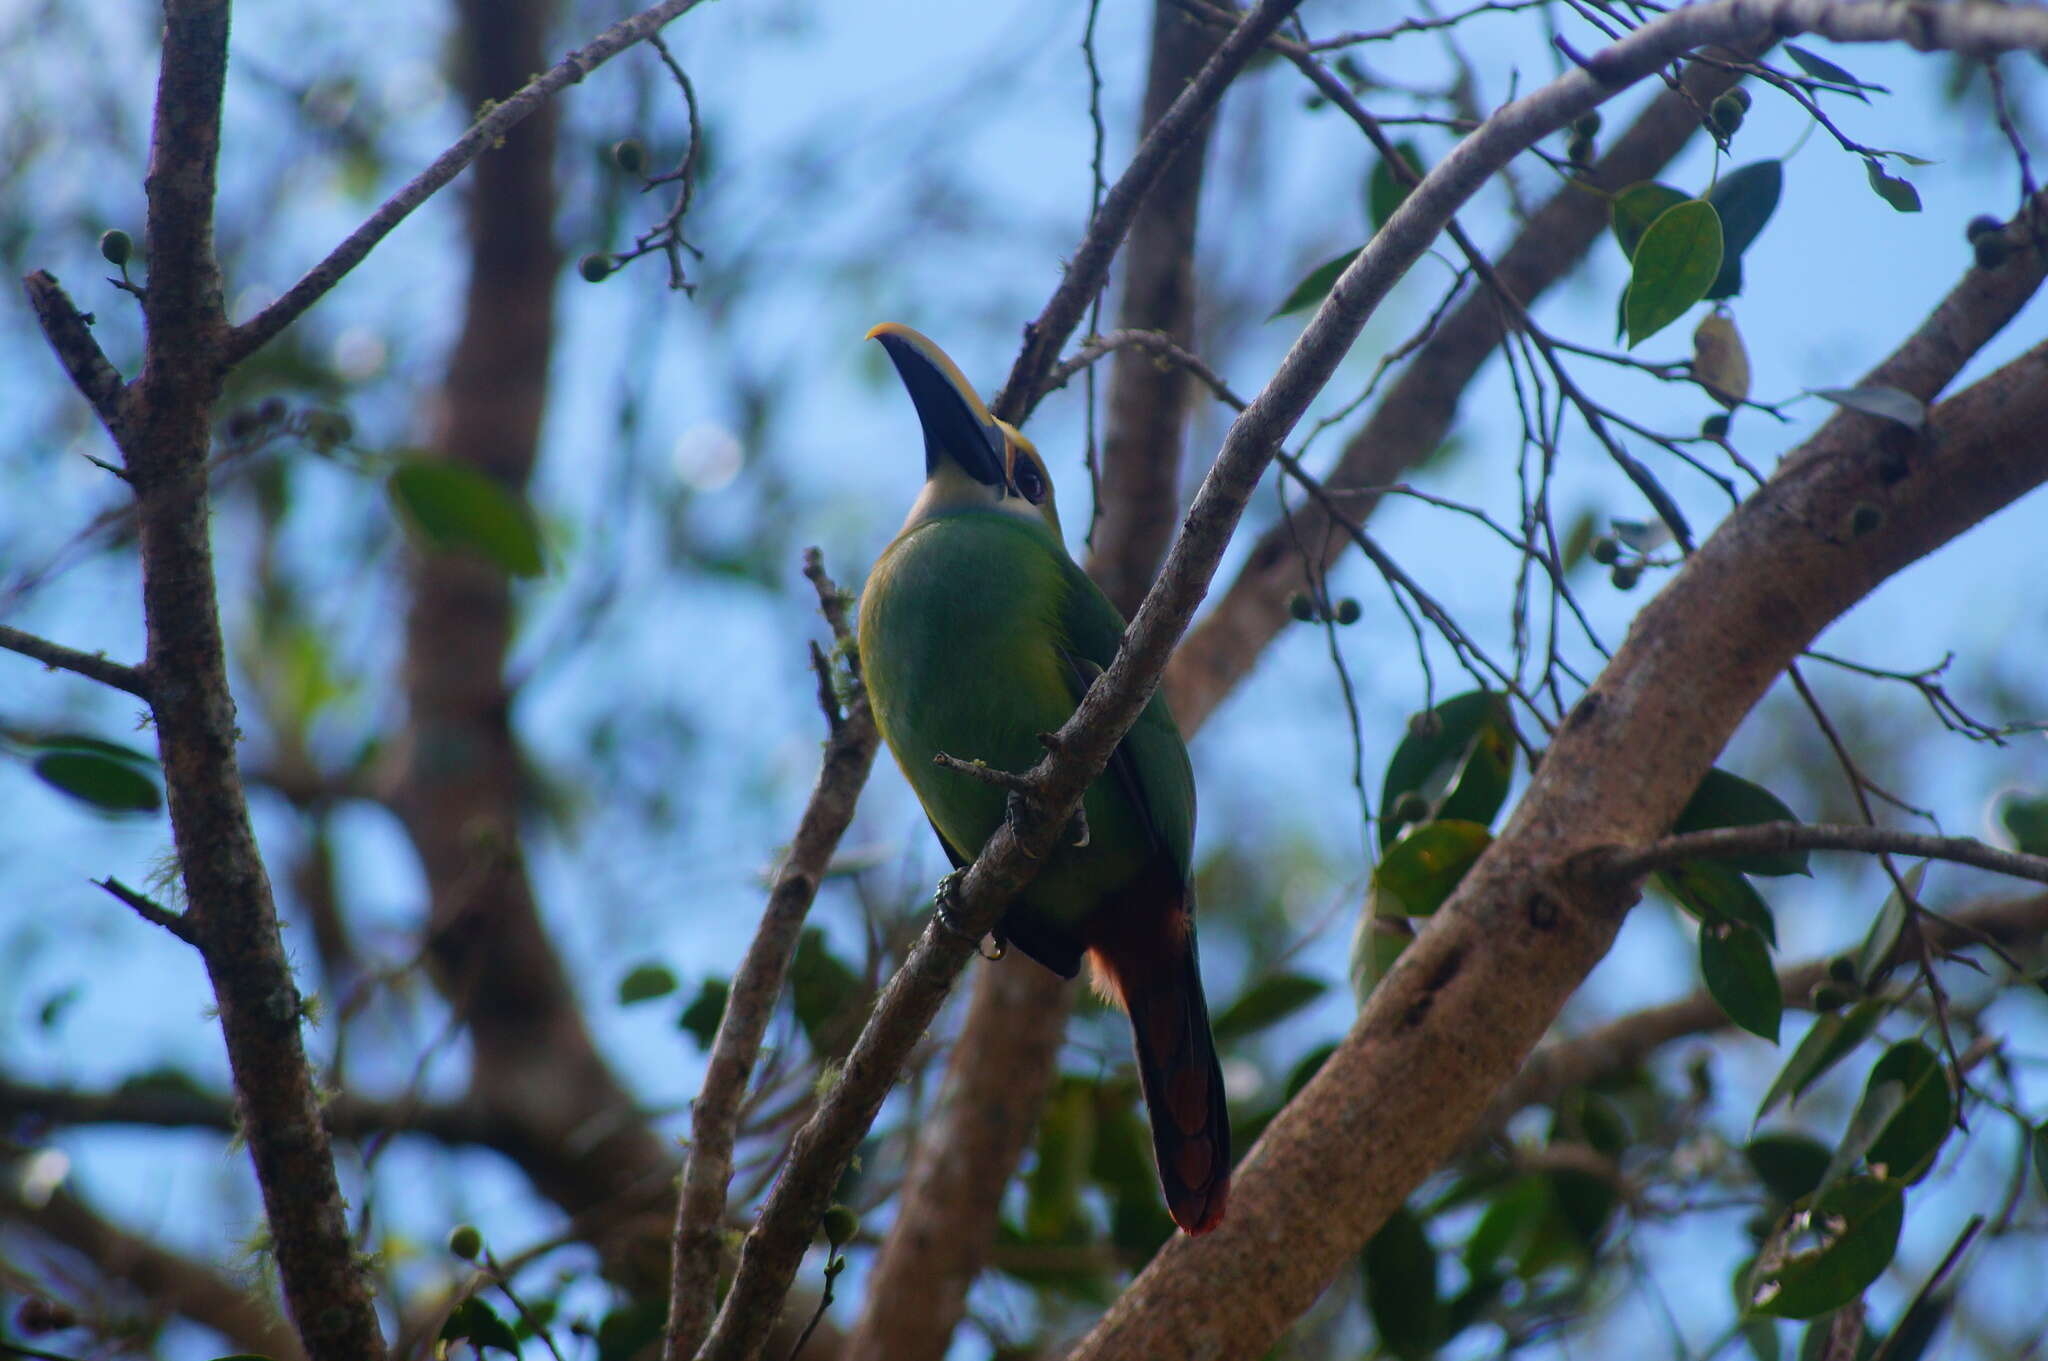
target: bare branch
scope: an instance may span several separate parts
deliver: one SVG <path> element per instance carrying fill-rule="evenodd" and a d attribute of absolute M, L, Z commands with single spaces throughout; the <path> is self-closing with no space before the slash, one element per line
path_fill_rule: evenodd
<path fill-rule="evenodd" d="M 583 47 L 575 50 L 509 97 L 489 107 L 467 131 L 422 172 L 392 196 L 289 290 L 252 318 L 228 333 L 222 360 L 232 367 L 285 329 L 360 263 L 400 222 L 516 126 L 569 85 L 579 82 L 608 60 L 659 31 L 663 26 L 696 6 L 701 0 L 665 0 L 609 27 Z"/>
<path fill-rule="evenodd" d="M 88 316 L 80 313 L 55 277 L 40 269 L 24 277 L 24 290 L 43 332 L 78 391 L 85 396 L 104 426 L 119 439 L 121 433 L 123 380 L 91 334 Z"/>
<path fill-rule="evenodd" d="M 1000 418 L 1021 425 L 1043 394 L 1042 380 L 1105 281 L 1111 263 L 1146 194 L 1181 148 L 1195 137 L 1231 82 L 1301 0 L 1258 0 L 1154 126 L 1115 185 L 1111 186 L 1077 250 L 1069 259 L 1062 282 L 1036 320 L 1025 326 L 1025 344 L 990 410 Z"/>
<path fill-rule="evenodd" d="M 127 886 L 117 879 L 109 878 L 95 883 L 146 921 L 162 928 L 185 943 L 195 945 L 199 943 L 191 922 L 182 914 L 167 909 L 148 897 Z"/>
<path fill-rule="evenodd" d="M 1900 854 L 1953 862 L 2048 884 L 2048 858 L 2005 851 L 1972 839 L 1924 835 L 1871 826 L 1780 822 L 1711 829 L 1669 836 L 1641 848 L 1604 851 L 1586 866 L 1588 871 L 1630 881 L 1689 860 L 1721 859 L 1749 855 L 1821 850 Z"/>
<path fill-rule="evenodd" d="M 856 690 L 843 716 L 833 724 L 817 782 L 783 864 L 778 868 L 761 923 L 737 972 L 714 1040 L 703 1085 L 692 1106 L 692 1131 L 674 1227 L 669 1307 L 662 1354 L 670 1361 L 686 1361 L 702 1343 L 711 1318 L 724 1250 L 725 1214 L 740 1107 L 802 927 L 833 852 L 850 821 L 880 740 L 863 690 Z M 824 573 L 815 549 L 806 554 L 806 571 L 818 592 L 821 608 L 837 637 L 846 638 L 845 597 Z"/>
<path fill-rule="evenodd" d="M 147 680 L 141 669 L 108 660 L 103 653 L 87 653 L 52 642 L 18 629 L 0 624 L 0 648 L 32 658 L 52 669 L 69 671 L 146 700 L 149 698 Z"/>
<path fill-rule="evenodd" d="M 182 920 L 205 958 L 286 1300 L 302 1341 L 314 1361 L 376 1361 L 385 1353 L 380 1328 L 355 1250 L 301 1034 L 302 1004 L 283 948 L 269 884 L 252 829 L 236 762 L 239 734 L 227 676 L 211 551 L 206 479 L 211 410 L 225 373 L 220 275 L 213 248 L 213 221 L 229 19 L 227 0 L 167 0 L 146 192 L 150 274 L 143 302 L 146 337 L 143 365 L 113 425 L 137 499 L 151 707 L 162 755 L 174 842 L 191 910 Z"/>
<path fill-rule="evenodd" d="M 1515 1113 L 1531 1106 L 1552 1104 L 1571 1091 L 1637 1067 L 1663 1047 L 1686 1036 L 1717 1031 L 1732 1024 L 1712 996 L 1702 990 L 1681 999 L 1622 1017 L 1580 1034 L 1559 1039 L 1539 1047 L 1493 1101 L 1470 1142 L 1498 1137 Z M 1959 912 L 1949 919 L 1924 918 L 1923 928 L 1936 948 L 1947 951 L 1978 944 L 2023 947 L 2048 935 L 2048 894 L 2001 901 Z M 1809 1007 L 1811 991 L 1829 977 L 1827 958 L 1806 961 L 1781 970 L 1778 976 L 1783 1002 L 1790 1007 Z M 1901 942 L 1893 958 L 1902 959 L 1911 947 Z"/>

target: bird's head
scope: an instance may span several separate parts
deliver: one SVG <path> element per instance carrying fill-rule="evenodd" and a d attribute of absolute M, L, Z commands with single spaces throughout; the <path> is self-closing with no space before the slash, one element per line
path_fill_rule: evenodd
<path fill-rule="evenodd" d="M 933 341 L 907 326 L 888 322 L 872 328 L 867 337 L 881 342 L 911 397 L 924 433 L 927 482 L 911 512 L 910 523 L 965 509 L 989 509 L 1044 523 L 1058 542 L 1061 534 L 1051 480 L 1033 444 L 1011 425 L 994 417 L 952 360 Z"/>

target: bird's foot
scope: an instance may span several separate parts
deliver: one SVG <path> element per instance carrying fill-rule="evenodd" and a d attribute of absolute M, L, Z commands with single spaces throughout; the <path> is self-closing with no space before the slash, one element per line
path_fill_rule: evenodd
<path fill-rule="evenodd" d="M 992 932 L 986 939 L 992 943 L 988 949 L 983 947 L 983 938 L 963 928 L 955 918 L 953 910 L 959 906 L 959 889 L 968 872 L 965 867 L 950 872 L 940 880 L 933 896 L 933 908 L 935 920 L 944 931 L 971 944 L 981 957 L 992 962 L 1005 957 L 1008 947 L 1007 942 L 1000 932 Z"/>

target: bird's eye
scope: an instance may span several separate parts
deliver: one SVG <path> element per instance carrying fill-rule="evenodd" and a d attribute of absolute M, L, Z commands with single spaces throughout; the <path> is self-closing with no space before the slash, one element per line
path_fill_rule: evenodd
<path fill-rule="evenodd" d="M 1034 463 L 1029 458 L 1018 458 L 1014 466 L 1013 484 L 1018 492 L 1033 505 L 1041 505 L 1045 499 L 1047 490 L 1045 480 Z"/>

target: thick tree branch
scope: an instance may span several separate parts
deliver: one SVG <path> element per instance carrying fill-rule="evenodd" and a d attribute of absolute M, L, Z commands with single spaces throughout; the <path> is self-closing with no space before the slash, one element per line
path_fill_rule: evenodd
<path fill-rule="evenodd" d="M 1021 425 L 1044 393 L 1044 381 L 1066 341 L 1107 279 L 1109 267 L 1149 190 L 1190 140 L 1200 136 L 1206 120 L 1231 82 L 1299 4 L 1298 0 L 1258 0 L 1153 126 L 1118 182 L 1107 192 L 1078 249 L 1069 259 L 1062 282 L 1036 320 L 1026 325 L 1024 345 L 1003 387 L 989 406 L 996 417 Z"/>
<path fill-rule="evenodd" d="M 0 648 L 40 661 L 48 668 L 69 671 L 146 700 L 148 696 L 147 681 L 140 669 L 108 660 L 103 654 L 87 653 L 61 645 L 12 627 L 0 625 Z"/>
<path fill-rule="evenodd" d="M 692 1129 L 673 1235 L 669 1311 L 663 1349 L 668 1361 L 687 1361 L 702 1342 L 710 1322 L 724 1250 L 725 1214 L 740 1107 L 804 922 L 835 848 L 850 822 L 876 753 L 879 737 L 863 691 L 857 690 L 844 713 L 833 718 L 818 779 L 782 865 L 777 871 L 760 926 L 732 981 L 701 1089 L 692 1106 Z M 824 572 L 816 549 L 807 552 L 805 567 L 842 647 L 850 641 L 842 596 Z"/>
<path fill-rule="evenodd" d="M 494 101 L 476 122 L 429 166 L 387 200 L 291 288 L 255 316 L 231 331 L 225 343 L 225 359 L 230 365 L 239 362 L 285 329 L 361 262 L 405 218 L 486 151 L 498 145 L 519 123 L 550 104 L 556 94 L 586 77 L 611 58 L 656 33 L 668 23 L 696 6 L 702 0 L 665 0 L 615 24 L 501 100 Z"/>
<path fill-rule="evenodd" d="M 1818 850 L 1850 851 L 1874 854 L 1889 853 L 1948 861 L 2048 884 L 2048 858 L 2005 851 L 1968 838 L 1940 837 L 1863 825 L 1804 824 L 1784 822 L 1720 828 L 1669 836 L 1638 848 L 1611 848 L 1588 859 L 1586 871 L 1625 880 L 1637 880 L 1648 874 L 1690 860 L 1710 860 L 1749 855 Z"/>
<path fill-rule="evenodd" d="M 1923 435 L 1834 419 L 1718 529 L 1636 620 L 1625 644 L 1558 731 L 1510 824 L 1375 992 L 1346 1040 L 1239 1167 L 1231 1214 L 1214 1235 L 1170 1243 L 1075 1353 L 1077 1359 L 1194 1353 L 1248 1356 L 1267 1347 L 1412 1188 L 1468 1131 L 1611 941 L 1628 904 L 1607 879 L 1576 874 L 1574 857 L 1602 846 L 1645 840 L 1668 826 L 1739 720 L 1813 636 L 1884 579 L 2048 479 L 2048 455 L 2024 432 L 2048 417 L 2048 344 L 1935 408 Z M 1889 510 L 1882 533 L 1842 535 L 1855 506 L 1874 500 Z M 1269 1253 L 1276 1236 L 1291 1243 L 1284 1262 Z"/>
<path fill-rule="evenodd" d="M 1750 37 L 1759 26 L 1810 26 L 1835 36 L 1945 36 L 1958 43 L 2048 43 L 2048 11 L 2021 21 L 2000 10 L 1981 28 L 1928 20 L 1911 9 L 1883 7 L 1890 25 L 1871 25 L 1863 5 L 1847 20 L 1816 0 L 1721 0 L 1647 21 L 1588 64 L 1506 107 L 1457 146 L 1414 190 L 1345 270 L 1269 383 L 1233 424 L 1158 581 L 1126 633 L 1123 648 L 1057 735 L 1052 754 L 1032 772 L 1040 794 L 1024 801 L 1024 815 L 997 830 L 961 883 L 957 920 L 966 933 L 985 933 L 1035 869 L 1155 687 L 1170 651 L 1203 595 L 1246 503 L 1282 440 L 1335 369 L 1375 308 L 1471 194 L 1528 145 L 1695 46 Z M 743 1249 L 735 1280 L 701 1356 L 741 1361 L 759 1353 L 761 1331 L 786 1292 L 835 1184 L 965 959 L 971 942 L 928 926 L 904 967 L 889 983 L 840 1078 L 795 1140 L 788 1161 Z M 1545 993 L 1496 1035 L 1497 1046 L 1520 1044 L 1507 1066 L 1534 1044 L 1555 1005 L 1605 948 L 1619 915 L 1611 902 L 1558 939 L 1572 938 L 1584 958 L 1560 951 L 1551 985 L 1564 985 L 1554 1001 Z M 1468 885 L 1538 877 L 1497 843 Z M 1296 1293 L 1270 1295 L 1245 1313 L 1246 1330 L 1279 1329 L 1273 1310 L 1305 1304 Z M 1991 474 L 1970 488 L 1986 512 L 2023 489 L 2015 479 Z M 1455 959 L 1448 973 L 1398 972 L 1427 1013 L 1430 997 L 1457 973 Z M 1235 1210 L 1219 1233 L 1170 1245 L 1162 1262 L 1188 1251 L 1185 1242 L 1245 1241 L 1231 1226 L 1264 1217 Z M 1699 761 L 1683 788 L 1693 789 L 1721 740 L 1706 749 L 1662 752 L 1668 763 Z M 1448 1119 L 1468 1122 L 1478 1112 L 1452 1104 L 1417 1122 L 1414 1133 Z M 1114 1337 L 1116 1320 L 1139 1316 L 1128 1295 L 1095 1337 Z M 1993 424 L 1972 405 L 1956 412 L 1958 432 Z M 1632 810 L 1659 809 L 1662 819 L 1636 829 L 1639 835 L 1659 829 L 1678 808 L 1638 801 Z M 1146 1346 L 1145 1355 L 1179 1353 L 1187 1348 Z M 1350 1251 L 1364 1238 L 1338 1228 Z M 1603 826 L 1597 818 L 1578 825 L 1580 835 Z M 1302 1185 L 1321 1180 L 1303 1167 Z M 1211 1318 L 1207 1305 L 1185 1316 Z M 1555 926 L 1546 906 L 1541 930 Z M 1598 842 L 1567 841 L 1575 851 Z"/>
<path fill-rule="evenodd" d="M 236 762 L 237 724 L 227 678 L 209 536 L 206 472 L 211 410 L 227 367 L 220 347 L 225 328 L 212 228 L 229 15 L 227 0 L 167 0 L 146 194 L 150 273 L 144 299 L 145 359 L 115 428 L 137 498 L 151 702 L 162 756 L 174 839 L 190 909 L 184 917 L 206 961 L 235 1082 L 244 1133 L 261 1189 L 285 1297 L 302 1342 L 315 1361 L 376 1361 L 385 1348 L 352 1241 L 300 1029 L 302 1006 L 281 942 L 269 884 L 251 828 Z"/>

